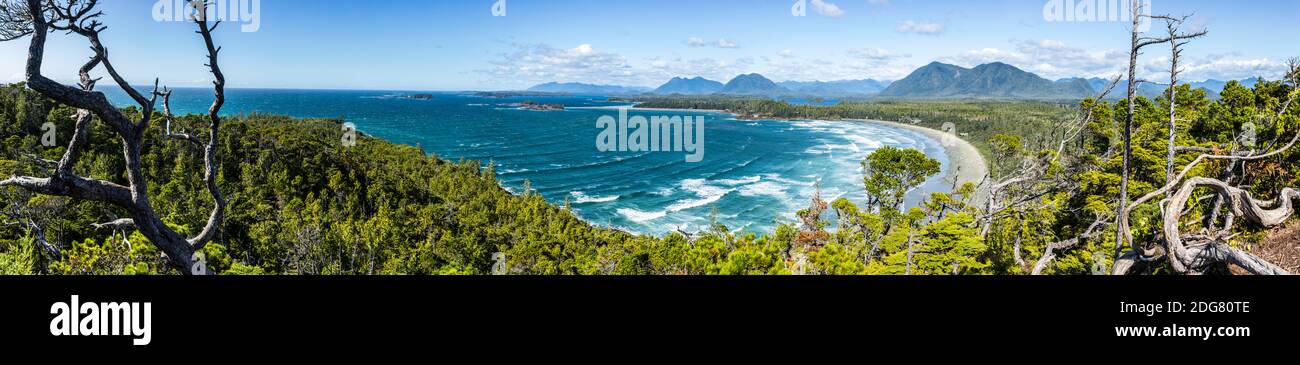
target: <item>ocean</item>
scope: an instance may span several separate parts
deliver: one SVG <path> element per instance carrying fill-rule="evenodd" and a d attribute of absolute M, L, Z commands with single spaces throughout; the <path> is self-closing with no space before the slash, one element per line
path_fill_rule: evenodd
<path fill-rule="evenodd" d="M 490 97 L 467 93 L 433 93 L 432 101 L 407 98 L 416 92 L 303 90 L 230 89 L 223 115 L 254 113 L 280 114 L 303 118 L 341 118 L 356 125 L 361 132 L 396 143 L 422 146 L 429 153 L 451 161 L 466 159 L 494 162 L 502 186 L 518 194 L 528 180 L 532 189 L 557 206 L 568 200 L 576 214 L 593 224 L 659 236 L 678 229 L 689 231 L 705 229 L 713 219 L 737 232 L 769 233 L 780 223 L 795 222 L 795 212 L 807 206 L 819 182 L 825 201 L 845 197 L 860 204 L 866 200 L 861 162 L 870 152 L 885 146 L 919 149 L 942 163 L 946 172 L 950 162 L 939 142 L 907 129 L 859 122 L 740 120 L 724 113 L 677 111 L 631 111 L 630 116 L 704 116 L 704 159 L 699 163 L 687 163 L 684 152 L 600 152 L 596 146 L 600 116 L 618 117 L 618 111 L 603 107 L 626 105 L 597 96 L 533 97 Z M 176 114 L 205 113 L 213 95 L 210 89 L 175 89 L 171 107 Z M 950 187 L 941 174 L 908 195 L 907 204 L 912 207 L 932 191 L 947 191 Z M 524 101 L 566 105 L 564 111 L 535 111 L 517 106 Z M 134 105 L 119 89 L 106 91 L 111 100 L 121 106 Z"/>

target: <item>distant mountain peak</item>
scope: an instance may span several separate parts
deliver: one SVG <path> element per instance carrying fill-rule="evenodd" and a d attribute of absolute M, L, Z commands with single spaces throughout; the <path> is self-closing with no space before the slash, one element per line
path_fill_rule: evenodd
<path fill-rule="evenodd" d="M 751 95 L 776 96 L 792 92 L 758 73 L 752 73 L 737 76 L 726 84 L 720 93 L 732 95 Z"/>
<path fill-rule="evenodd" d="M 531 87 L 526 91 L 535 92 L 562 93 L 575 94 L 598 95 L 614 95 L 637 94 L 649 91 L 648 88 L 613 85 L 607 85 L 591 84 L 571 82 L 548 82 Z"/>
<path fill-rule="evenodd" d="M 892 84 L 880 94 L 885 97 L 908 98 L 997 98 L 1020 99 L 1071 99 L 1085 97 L 1092 93 L 1092 89 L 1086 81 L 1075 81 L 1060 83 L 1048 80 L 1005 63 L 997 62 L 979 65 L 970 69 L 936 61 L 915 71 L 907 77 Z"/>
<path fill-rule="evenodd" d="M 835 97 L 872 96 L 878 94 L 890 85 L 891 81 L 884 81 L 869 79 L 859 80 L 817 81 L 784 81 L 777 84 L 799 95 L 821 97 Z"/>
<path fill-rule="evenodd" d="M 704 95 L 713 94 L 722 91 L 724 87 L 722 83 L 706 79 L 699 76 L 693 78 L 675 77 L 655 90 L 654 93 L 659 94 Z"/>

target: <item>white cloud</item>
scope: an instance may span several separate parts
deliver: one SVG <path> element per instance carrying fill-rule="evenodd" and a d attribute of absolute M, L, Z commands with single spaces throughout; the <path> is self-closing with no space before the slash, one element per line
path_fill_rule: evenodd
<path fill-rule="evenodd" d="M 887 0 L 868 0 L 868 3 L 872 5 L 889 5 L 891 1 Z"/>
<path fill-rule="evenodd" d="M 736 41 L 724 38 L 719 39 L 715 41 L 711 41 L 698 37 L 691 37 L 682 43 L 692 47 L 705 47 L 728 48 L 740 48 Z"/>
<path fill-rule="evenodd" d="M 907 76 L 918 66 L 910 54 L 869 47 L 846 50 L 838 54 L 803 55 L 790 49 L 783 49 L 768 57 L 713 58 L 653 57 L 630 61 L 621 55 L 604 51 L 592 44 L 581 44 L 570 48 L 559 48 L 546 45 L 515 45 L 487 70 L 480 71 L 502 87 L 525 87 L 533 84 L 552 81 L 643 86 L 656 86 L 673 77 L 700 77 L 725 82 L 738 75 L 757 72 L 777 81 L 827 81 L 857 79 L 897 80 Z M 1127 53 L 1115 50 L 1077 48 L 1057 40 L 1012 40 L 1004 47 L 977 48 L 936 60 L 969 67 L 992 62 L 1004 62 L 1049 79 L 1073 77 L 1106 77 L 1118 74 L 1126 68 Z M 1183 79 L 1198 81 L 1206 79 L 1241 79 L 1256 76 L 1277 79 L 1284 69 L 1283 61 L 1265 58 L 1244 58 L 1239 54 L 1230 53 L 1185 58 Z M 1153 54 L 1143 58 L 1139 77 L 1158 81 L 1168 77 L 1168 60 Z M 722 43 L 696 38 L 701 47 L 718 47 Z"/>
<path fill-rule="evenodd" d="M 759 72 L 774 80 L 781 81 L 785 80 L 806 81 L 818 80 L 827 81 L 859 79 L 896 80 L 906 76 L 915 68 L 911 65 L 898 62 L 912 56 L 878 48 L 865 48 L 845 51 L 843 56 L 807 58 L 794 54 L 767 61 L 759 65 Z"/>
<path fill-rule="evenodd" d="M 1201 59 L 1188 59 L 1183 62 L 1183 70 L 1180 74 L 1180 78 L 1187 80 L 1203 80 L 1208 79 L 1225 80 L 1244 79 L 1254 77 L 1262 77 L 1272 80 L 1281 79 L 1286 71 L 1285 62 L 1268 58 L 1258 58 L 1254 59 L 1244 58 L 1207 58 Z M 1168 68 L 1167 58 L 1164 67 Z M 1164 72 L 1166 78 L 1168 71 Z"/>
<path fill-rule="evenodd" d="M 909 20 L 901 22 L 895 30 L 900 33 L 910 33 L 926 35 L 938 35 L 943 33 L 946 27 L 943 23 L 935 22 L 922 22 Z"/>
<path fill-rule="evenodd" d="M 636 74 L 623 56 L 601 52 L 589 44 L 582 44 L 573 48 L 563 49 L 540 44 L 538 45 L 513 45 L 516 50 L 501 55 L 501 59 L 492 63 L 492 68 L 481 72 L 498 79 L 521 83 L 552 81 L 573 81 L 603 83 L 621 83 L 635 78 Z"/>
<path fill-rule="evenodd" d="M 878 48 L 867 48 L 863 49 L 852 49 L 847 52 L 851 57 L 875 60 L 889 60 L 899 58 L 906 58 L 912 56 L 909 54 L 899 54 L 886 50 Z"/>
<path fill-rule="evenodd" d="M 1055 79 L 1071 77 L 1101 77 L 1112 76 L 1123 71 L 1127 62 L 1127 53 L 1114 50 L 1089 50 L 1071 47 L 1061 41 L 1047 39 L 1043 40 L 1011 40 L 1013 50 L 1006 50 L 998 48 L 990 48 L 972 49 L 954 56 L 942 58 L 939 60 L 969 67 L 992 62 L 1001 62 L 1010 64 L 1049 79 Z"/>
<path fill-rule="evenodd" d="M 14 83 L 25 80 L 25 75 L 22 73 L 14 73 L 10 75 L 4 80 L 4 82 L 9 83 Z"/>
<path fill-rule="evenodd" d="M 724 82 L 728 81 L 735 76 L 746 73 L 755 72 L 755 63 L 753 59 L 745 57 L 734 60 L 707 58 L 700 58 L 688 59 L 676 58 L 670 59 L 652 58 L 648 60 L 650 67 L 640 71 L 645 78 L 644 85 L 656 85 L 674 77 L 693 77 L 698 76 L 717 81 Z"/>
<path fill-rule="evenodd" d="M 973 49 L 954 56 L 941 58 L 939 60 L 969 67 L 992 62 L 1002 62 L 1011 64 L 1049 79 L 1056 79 L 1072 77 L 1097 77 L 1108 78 L 1126 71 L 1128 60 L 1128 52 L 1119 50 L 1090 50 L 1068 46 L 1063 41 L 1046 40 L 1011 40 L 1013 50 L 994 48 Z M 1279 79 L 1286 70 L 1283 61 L 1267 58 L 1245 58 L 1239 53 L 1233 53 L 1214 54 L 1203 57 L 1185 57 L 1180 65 L 1180 78 L 1189 81 L 1242 79 L 1259 76 L 1271 79 Z M 1160 82 L 1169 78 L 1169 57 L 1150 53 L 1139 62 L 1139 78 Z"/>
<path fill-rule="evenodd" d="M 1184 57 L 1180 63 L 1180 79 L 1198 81 L 1210 79 L 1221 80 L 1237 80 L 1255 77 L 1261 77 L 1272 80 L 1280 79 L 1286 71 L 1285 61 L 1268 58 L 1246 58 L 1239 51 L 1220 54 L 1212 54 L 1201 57 Z M 1169 73 L 1169 56 L 1144 58 L 1139 67 L 1139 77 L 1154 80 L 1167 80 Z"/>
<path fill-rule="evenodd" d="M 831 17 L 839 17 L 845 13 L 838 5 L 827 2 L 823 0 L 811 0 L 811 5 L 818 14 Z"/>
<path fill-rule="evenodd" d="M 1006 63 L 1019 64 L 1028 62 L 1028 56 L 1020 53 L 1007 51 L 997 48 L 984 48 L 980 49 L 974 49 L 963 52 L 956 56 L 945 58 L 950 61 L 962 66 L 971 66 L 993 62 L 1002 62 Z"/>

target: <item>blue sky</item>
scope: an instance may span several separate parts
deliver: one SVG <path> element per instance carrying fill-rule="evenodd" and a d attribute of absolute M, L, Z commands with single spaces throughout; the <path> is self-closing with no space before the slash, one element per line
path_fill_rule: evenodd
<path fill-rule="evenodd" d="M 1119 72 L 1126 61 L 1127 25 L 1120 22 L 1048 22 L 1043 15 L 1046 0 L 806 0 L 806 16 L 792 16 L 793 0 L 634 1 L 630 0 L 505 0 L 506 16 L 494 17 L 491 9 L 498 0 L 261 0 L 257 32 L 240 32 L 239 22 L 223 25 L 216 39 L 224 47 L 222 65 L 233 87 L 427 90 L 491 90 L 518 89 L 549 81 L 655 86 L 674 76 L 702 76 L 724 82 L 737 74 L 759 72 L 775 80 L 897 79 L 934 60 L 968 66 L 995 61 L 1005 62 L 1050 78 L 1102 76 Z M 1190 26 L 1207 28 L 1211 35 L 1186 47 L 1187 79 L 1277 77 L 1287 57 L 1300 56 L 1300 48 L 1291 37 L 1300 33 L 1300 1 L 1152 0 L 1156 14 L 1194 14 Z M 102 35 L 116 66 L 131 81 L 144 85 L 156 77 L 175 87 L 205 85 L 202 47 L 191 23 L 154 21 L 154 0 L 103 0 L 104 21 L 110 28 Z M 57 33 L 48 44 L 45 73 L 60 80 L 75 80 L 75 71 L 89 54 L 84 39 Z M 26 39 L 0 44 L 0 83 L 20 80 L 26 55 Z M 1167 78 L 1167 47 L 1153 47 L 1142 57 L 1144 78 Z M 1164 32 L 1158 24 L 1151 32 Z"/>

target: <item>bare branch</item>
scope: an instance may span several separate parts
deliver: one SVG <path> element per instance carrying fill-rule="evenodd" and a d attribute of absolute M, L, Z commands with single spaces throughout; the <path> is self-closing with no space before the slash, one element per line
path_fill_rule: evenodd
<path fill-rule="evenodd" d="M 132 200 L 131 191 L 126 187 L 109 182 L 82 178 L 74 176 L 68 179 L 41 178 L 19 176 L 0 181 L 0 187 L 9 186 L 14 186 L 40 194 L 71 197 L 89 200 L 102 201 L 121 206 L 129 206 Z"/>
<path fill-rule="evenodd" d="M 189 244 L 196 249 L 201 248 L 214 238 L 225 213 L 227 202 L 223 196 L 217 184 L 219 161 L 216 156 L 221 120 L 219 113 L 225 101 L 225 78 L 219 67 L 218 60 L 219 48 L 215 47 L 210 28 L 206 21 L 198 20 L 197 23 L 208 53 L 208 61 L 207 65 L 214 77 L 214 100 L 209 109 L 209 136 L 204 151 L 204 182 L 214 202 L 214 206 L 204 229 L 196 236 L 188 240 Z"/>
<path fill-rule="evenodd" d="M 171 90 L 164 88 L 164 91 L 154 91 L 154 96 L 161 96 L 163 100 L 163 114 L 165 121 L 165 137 L 191 143 L 195 145 L 202 145 L 198 138 L 188 134 L 183 131 L 178 132 L 173 130 L 172 125 L 175 123 L 173 114 L 170 107 L 170 98 L 172 94 Z"/>
<path fill-rule="evenodd" d="M 1037 262 L 1031 272 L 1031 275 L 1041 275 L 1046 268 L 1057 256 L 1058 252 L 1072 248 L 1085 241 L 1094 238 L 1102 233 L 1102 228 L 1110 225 L 1110 217 L 1100 217 L 1086 229 L 1084 233 L 1079 236 L 1070 239 L 1049 244 L 1046 248 L 1044 253 Z"/>
<path fill-rule="evenodd" d="M 4 0 L 0 0 L 0 42 L 15 40 L 26 36 L 32 34 L 32 27 L 30 13 L 25 1 Z"/>
<path fill-rule="evenodd" d="M 78 109 L 75 117 L 76 121 L 73 136 L 64 155 L 58 163 L 57 174 L 66 178 L 72 175 L 72 171 L 79 159 L 88 141 L 89 126 L 95 117 L 90 110 Z M 99 65 L 102 58 L 97 54 L 79 70 L 82 90 L 88 92 L 93 91 L 97 80 L 90 77 L 90 71 Z"/>
<path fill-rule="evenodd" d="M 26 67 L 27 87 L 54 101 L 79 109 L 77 117 L 78 136 L 73 139 L 57 173 L 48 178 L 14 177 L 0 181 L 0 186 L 14 186 L 39 194 L 70 197 L 110 203 L 129 212 L 129 221 L 146 237 L 166 255 L 172 265 L 184 274 L 211 271 L 194 269 L 195 251 L 212 239 L 223 217 L 226 203 L 216 186 L 217 167 L 216 146 L 220 122 L 218 114 L 224 101 L 224 78 L 216 65 L 218 50 L 214 47 L 209 28 L 203 21 L 199 24 L 209 55 L 209 66 L 216 77 L 217 100 L 210 110 L 210 138 L 204 152 L 205 167 L 204 180 L 214 199 L 216 206 L 202 233 L 193 239 L 187 239 L 166 225 L 149 204 L 149 191 L 141 163 L 142 139 L 149 125 L 157 98 L 170 92 L 158 90 L 157 79 L 154 90 L 147 99 L 121 77 L 110 61 L 107 50 L 100 41 L 99 34 L 106 28 L 95 19 L 103 14 L 94 11 L 97 0 L 68 0 L 61 6 L 50 0 L 26 0 L 28 16 L 31 20 L 31 36 Z M 86 144 L 85 132 L 93 116 L 103 122 L 121 137 L 127 186 L 77 176 L 72 170 L 82 147 Z M 62 85 L 41 74 L 45 44 L 51 29 L 67 31 L 88 38 L 95 55 L 81 70 L 81 88 Z M 101 64 L 116 83 L 142 107 L 140 120 L 134 124 L 101 93 L 92 91 L 96 80 L 89 78 L 89 71 Z M 171 118 L 170 108 L 166 106 L 169 122 Z"/>
<path fill-rule="evenodd" d="M 1170 254 L 1170 263 L 1177 272 L 1201 271 L 1208 265 L 1214 263 L 1232 263 L 1256 274 L 1279 275 L 1288 275 L 1286 271 L 1262 259 L 1223 243 L 1222 239 L 1212 238 L 1199 240 L 1204 242 L 1195 247 L 1186 246 L 1180 230 L 1182 210 L 1196 189 L 1202 187 L 1211 188 L 1227 198 L 1228 206 L 1235 214 L 1263 227 L 1270 228 L 1278 226 L 1285 222 L 1295 211 L 1293 200 L 1300 199 L 1300 191 L 1289 188 L 1283 189 L 1274 202 L 1265 202 L 1254 199 L 1248 191 L 1234 187 L 1215 179 L 1196 177 L 1188 180 L 1172 198 L 1164 214 L 1164 232 Z"/>
<path fill-rule="evenodd" d="M 104 229 L 123 230 L 135 227 L 134 221 L 129 218 L 122 218 L 109 222 L 97 224 L 92 224 L 92 226 L 98 229 Z"/>

